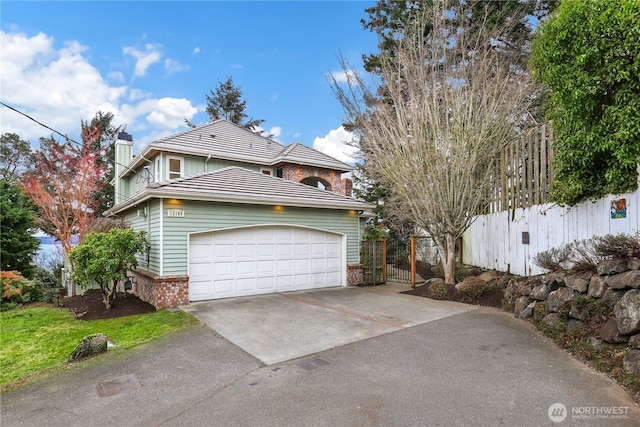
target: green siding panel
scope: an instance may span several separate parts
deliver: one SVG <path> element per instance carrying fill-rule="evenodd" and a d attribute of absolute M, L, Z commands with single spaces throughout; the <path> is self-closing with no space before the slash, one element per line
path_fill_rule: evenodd
<path fill-rule="evenodd" d="M 187 201 L 164 200 L 164 238 L 163 245 L 164 255 L 163 276 L 188 274 L 187 250 L 188 246 L 188 233 L 251 225 L 276 224 L 286 224 L 306 226 L 332 231 L 347 235 L 347 264 L 359 263 L 359 221 L 356 213 L 343 210 L 300 208 L 285 207 L 278 211 L 272 206 L 265 206 Z M 151 262 L 152 267 L 158 264 L 154 254 L 158 254 L 160 243 L 158 239 L 159 229 L 152 227 L 150 235 L 152 250 Z M 167 209 L 180 209 L 185 211 L 185 217 L 166 217 Z M 152 215 L 152 224 L 161 222 Z"/>

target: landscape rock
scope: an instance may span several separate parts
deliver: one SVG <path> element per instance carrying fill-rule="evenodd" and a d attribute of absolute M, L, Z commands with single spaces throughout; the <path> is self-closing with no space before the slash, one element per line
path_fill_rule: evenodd
<path fill-rule="evenodd" d="M 521 319 L 526 319 L 532 317 L 534 312 L 534 308 L 536 303 L 535 301 L 529 304 L 520 312 L 519 317 Z"/>
<path fill-rule="evenodd" d="M 585 321 L 589 320 L 589 314 L 587 310 L 586 310 L 583 305 L 582 307 L 574 301 L 571 305 L 569 313 L 569 316 L 574 319 L 580 320 L 581 321 Z"/>
<path fill-rule="evenodd" d="M 547 285 L 543 284 L 539 284 L 533 288 L 530 294 L 529 293 L 530 298 L 532 298 L 541 301 L 546 300 L 547 297 L 549 293 L 549 289 Z"/>
<path fill-rule="evenodd" d="M 542 321 L 550 325 L 554 325 L 560 322 L 563 322 L 563 319 L 559 313 L 551 313 L 546 315 L 546 316 L 542 318 Z"/>
<path fill-rule="evenodd" d="M 640 270 L 631 270 L 623 273 L 613 275 L 606 278 L 605 282 L 610 288 L 615 289 L 635 288 L 634 289 L 640 288 Z"/>
<path fill-rule="evenodd" d="M 640 258 L 630 258 L 628 261 L 628 266 L 630 270 L 640 270 Z"/>
<path fill-rule="evenodd" d="M 625 258 L 621 259 L 612 259 L 604 260 L 598 263 L 597 270 L 598 274 L 603 275 L 610 275 L 615 274 L 622 273 L 629 270 L 628 259 Z"/>
<path fill-rule="evenodd" d="M 551 292 L 565 286 L 565 278 L 566 274 L 564 272 L 556 271 L 557 272 L 552 272 L 545 275 L 545 283 L 547 284 L 550 291 Z"/>
<path fill-rule="evenodd" d="M 478 277 L 486 283 L 492 282 L 493 281 L 497 281 L 498 276 L 497 272 L 493 271 L 486 271 L 477 276 Z"/>
<path fill-rule="evenodd" d="M 640 334 L 635 334 L 637 335 L 634 335 L 629 338 L 628 345 L 633 348 L 640 349 Z"/>
<path fill-rule="evenodd" d="M 640 350 L 632 350 L 625 355 L 623 361 L 623 366 L 626 372 L 640 374 Z"/>
<path fill-rule="evenodd" d="M 640 290 L 635 289 L 627 292 L 624 295 L 614 306 L 614 313 L 617 323 L 618 329 L 621 334 L 628 335 L 640 332 Z"/>
<path fill-rule="evenodd" d="M 625 291 L 621 290 L 615 290 L 608 288 L 604 293 L 601 298 L 601 302 L 605 303 L 611 307 L 614 307 L 617 302 L 622 298 L 625 293 Z"/>
<path fill-rule="evenodd" d="M 591 336 L 589 339 L 590 343 L 593 347 L 595 349 L 599 349 L 602 345 L 603 341 L 600 339 L 594 336 Z"/>
<path fill-rule="evenodd" d="M 547 300 L 547 307 L 548 311 L 554 312 L 558 312 L 563 305 L 568 302 L 572 300 L 573 296 L 573 292 L 571 289 L 564 287 L 561 288 L 549 293 Z"/>
<path fill-rule="evenodd" d="M 108 339 L 106 335 L 102 333 L 98 333 L 86 336 L 85 336 L 70 355 L 69 360 L 71 362 L 106 352 Z"/>
<path fill-rule="evenodd" d="M 514 313 L 518 314 L 522 312 L 527 306 L 529 304 L 529 300 L 528 296 L 523 296 L 516 299 L 514 309 Z"/>
<path fill-rule="evenodd" d="M 587 294 L 592 297 L 597 298 L 601 298 L 608 287 L 605 283 L 603 277 L 598 275 L 592 275 L 590 280 Z"/>
<path fill-rule="evenodd" d="M 566 324 L 565 327 L 565 332 L 569 332 L 575 329 L 577 329 L 583 326 L 584 322 L 574 319 L 569 319 Z"/>
<path fill-rule="evenodd" d="M 580 274 L 576 275 L 568 275 L 565 279 L 565 286 L 568 288 L 581 293 L 586 293 L 587 291 L 591 275 L 592 274 Z"/>
<path fill-rule="evenodd" d="M 605 342 L 613 344 L 628 342 L 628 337 L 620 334 L 617 325 L 616 318 L 612 317 L 607 320 L 607 321 L 601 328 L 599 332 L 599 337 Z"/>

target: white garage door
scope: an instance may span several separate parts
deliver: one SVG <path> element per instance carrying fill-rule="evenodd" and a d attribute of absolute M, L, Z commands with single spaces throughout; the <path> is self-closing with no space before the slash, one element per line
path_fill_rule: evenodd
<path fill-rule="evenodd" d="M 190 300 L 194 301 L 337 286 L 342 284 L 343 270 L 346 264 L 341 235 L 320 230 L 286 226 L 255 226 L 189 235 L 189 286 Z"/>

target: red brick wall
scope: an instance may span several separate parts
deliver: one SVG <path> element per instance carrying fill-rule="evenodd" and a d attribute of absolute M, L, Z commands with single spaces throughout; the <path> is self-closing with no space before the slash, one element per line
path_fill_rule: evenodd
<path fill-rule="evenodd" d="M 363 283 L 363 268 L 361 264 L 354 264 L 350 265 L 347 265 L 347 286 L 354 286 Z"/>
<path fill-rule="evenodd" d="M 307 178 L 317 178 L 323 181 L 323 184 L 330 186 L 327 190 L 350 197 L 352 186 L 351 180 L 347 178 L 341 180 L 341 173 L 333 170 L 297 165 L 284 165 L 282 168 L 282 178 L 291 181 L 300 182 Z"/>
<path fill-rule="evenodd" d="M 177 276 L 165 277 L 153 276 L 149 273 L 144 272 L 140 270 L 129 272 L 134 277 L 133 294 L 137 296 L 142 300 L 147 302 L 154 306 L 157 310 L 181 305 L 185 305 L 189 303 L 189 297 L 188 276 Z"/>

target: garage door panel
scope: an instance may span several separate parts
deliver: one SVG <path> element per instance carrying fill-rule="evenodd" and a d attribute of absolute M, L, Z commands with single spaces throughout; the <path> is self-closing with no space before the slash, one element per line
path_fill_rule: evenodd
<path fill-rule="evenodd" d="M 256 289 L 256 282 L 255 278 L 251 277 L 252 278 L 240 278 L 236 279 L 236 283 L 238 293 L 244 293 L 245 294 L 250 293 Z"/>
<path fill-rule="evenodd" d="M 295 243 L 294 246 L 294 256 L 297 257 L 304 257 L 310 255 L 310 247 L 309 243 Z"/>
<path fill-rule="evenodd" d="M 211 280 L 212 275 L 213 271 L 213 267 L 212 263 L 208 262 L 209 263 L 192 263 L 191 266 L 190 278 L 197 280 L 206 279 Z"/>
<path fill-rule="evenodd" d="M 268 277 L 261 277 L 257 279 L 257 289 L 261 291 L 268 291 L 270 292 L 274 291 L 275 287 L 275 279 L 272 275 Z"/>
<path fill-rule="evenodd" d="M 235 258 L 235 245 L 226 243 L 213 243 L 212 247 L 213 249 L 213 257 L 216 259 L 225 259 L 223 258 L 231 259 Z"/>
<path fill-rule="evenodd" d="M 272 276 L 276 274 L 276 261 L 274 260 L 266 260 L 264 261 L 258 261 L 257 264 L 257 273 L 259 276 L 263 276 L 268 275 Z"/>
<path fill-rule="evenodd" d="M 294 270 L 296 274 L 301 273 L 308 273 L 310 270 L 310 260 L 308 259 L 294 259 Z"/>
<path fill-rule="evenodd" d="M 215 295 L 213 298 L 222 297 L 231 295 L 232 296 L 235 290 L 235 279 L 229 279 L 227 280 L 216 280 L 212 282 L 213 288 L 215 291 Z"/>
<path fill-rule="evenodd" d="M 264 257 L 273 258 L 275 254 L 275 249 L 276 245 L 273 242 L 268 244 L 264 243 L 258 244 L 257 249 L 258 247 L 258 257 Z"/>
<path fill-rule="evenodd" d="M 251 227 L 198 234 L 190 237 L 189 251 L 190 297 L 192 301 L 258 294 L 299 290 L 341 285 L 346 262 L 343 258 L 342 239 L 341 235 L 319 230 L 287 226 L 275 226 L 271 227 Z"/>
<path fill-rule="evenodd" d="M 325 259 L 321 258 L 315 258 L 311 260 L 311 271 L 315 272 L 320 271 L 325 271 L 326 269 L 326 264 Z"/>
<path fill-rule="evenodd" d="M 239 276 L 244 276 L 248 275 L 251 276 L 255 276 L 257 271 L 256 268 L 256 261 L 239 261 L 235 263 L 236 267 L 236 274 Z"/>
<path fill-rule="evenodd" d="M 212 271 L 213 274 L 216 279 L 223 278 L 221 279 L 232 278 L 235 276 L 235 270 L 236 262 L 218 262 L 210 264 L 213 266 Z"/>
<path fill-rule="evenodd" d="M 280 276 L 291 273 L 294 271 L 293 262 L 293 260 L 289 259 L 284 260 L 280 259 L 279 258 L 276 262 L 276 273 Z"/>
<path fill-rule="evenodd" d="M 288 257 L 292 257 L 293 255 L 293 244 L 289 243 L 285 243 L 277 242 L 279 243 L 275 246 L 276 250 L 276 257 L 279 258 Z"/>

